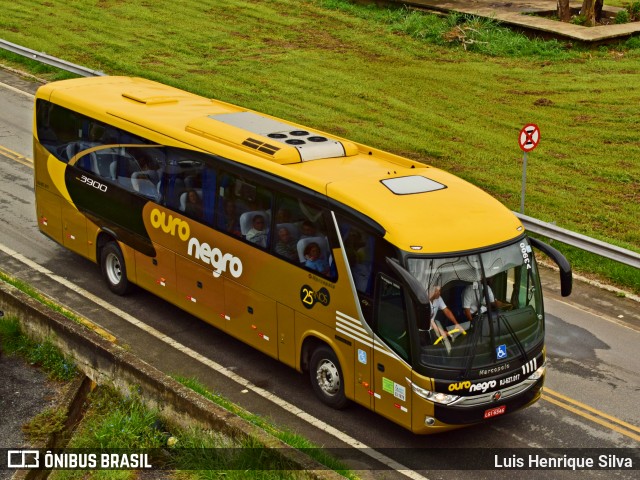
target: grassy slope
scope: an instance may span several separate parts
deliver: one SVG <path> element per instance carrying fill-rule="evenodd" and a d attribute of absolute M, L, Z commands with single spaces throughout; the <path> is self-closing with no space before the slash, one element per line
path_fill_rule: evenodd
<path fill-rule="evenodd" d="M 489 40 L 506 46 L 498 56 L 470 53 L 459 47 L 440 46 L 393 31 L 385 20 L 328 7 L 345 2 L 278 0 L 200 2 L 196 0 L 128 2 L 113 0 L 40 1 L 24 0 L 7 4 L 0 12 L 0 30 L 4 39 L 111 74 L 140 75 L 325 130 L 445 168 L 486 189 L 515 211 L 519 208 L 522 154 L 517 145 L 518 130 L 526 123 L 538 123 L 543 136 L 539 147 L 528 156 L 526 214 L 640 252 L 640 118 L 638 110 L 640 103 L 640 49 L 579 51 L 559 48 L 551 53 L 543 51 L 522 57 L 517 53 L 529 48 L 518 37 Z M 632 271 L 621 274 L 637 291 L 640 287 Z M 428 35 L 417 27 L 413 28 L 417 37 Z"/>

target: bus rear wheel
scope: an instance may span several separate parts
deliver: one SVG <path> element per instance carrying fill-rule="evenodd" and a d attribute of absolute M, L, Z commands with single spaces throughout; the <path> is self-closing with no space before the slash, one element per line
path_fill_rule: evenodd
<path fill-rule="evenodd" d="M 310 377 L 313 388 L 316 394 L 322 402 L 331 407 L 337 409 L 345 408 L 349 402 L 344 392 L 344 384 L 340 364 L 333 350 L 327 346 L 324 345 L 317 348 L 311 357 L 310 366 Z"/>
<path fill-rule="evenodd" d="M 126 268 L 122 252 L 117 243 L 112 241 L 106 244 L 101 251 L 101 267 L 103 275 L 108 286 L 111 291 L 119 295 L 125 295 L 131 291 L 132 285 L 127 279 Z"/>

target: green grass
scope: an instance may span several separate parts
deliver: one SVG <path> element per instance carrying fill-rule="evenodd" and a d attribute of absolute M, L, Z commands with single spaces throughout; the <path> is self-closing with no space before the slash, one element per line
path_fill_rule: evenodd
<path fill-rule="evenodd" d="M 492 22 L 454 14 L 443 18 L 404 9 L 379 8 L 338 0 L 295 1 L 291 0 L 225 0 L 204 4 L 195 0 L 139 2 L 77 0 L 73 2 L 26 0 L 8 3 L 0 12 L 0 29 L 5 39 L 110 74 L 139 75 L 307 125 L 447 169 L 486 190 L 514 211 L 519 209 L 522 153 L 517 146 L 518 131 L 527 123 L 536 123 L 541 128 L 541 143 L 528 158 L 526 214 L 634 251 L 640 251 L 640 136 L 638 65 L 640 61 L 640 37 L 611 46 L 589 49 L 568 42 L 532 40 Z M 640 274 L 599 268 L 602 262 L 598 257 L 578 261 L 582 270 L 640 293 Z"/>
<path fill-rule="evenodd" d="M 24 358 L 31 364 L 42 368 L 52 380 L 67 381 L 73 378 L 77 375 L 77 371 L 74 362 L 63 355 L 58 348 L 53 345 L 51 341 L 35 342 L 29 339 L 22 331 L 18 320 L 12 317 L 0 318 L 0 340 L 4 354 L 18 355 Z"/>
<path fill-rule="evenodd" d="M 182 429 L 166 425 L 156 411 L 146 408 L 137 393 L 132 392 L 125 399 L 112 388 L 101 386 L 89 395 L 86 413 L 81 424 L 68 444 L 68 448 L 103 449 L 120 449 L 138 453 L 161 454 L 154 461 L 156 467 L 164 466 L 169 478 L 190 479 L 228 478 L 241 480 L 248 477 L 268 480 L 277 479 L 293 479 L 301 477 L 301 472 L 287 470 L 288 465 L 279 457 L 271 453 L 253 440 L 233 440 L 216 432 L 197 428 Z M 135 470 L 112 471 L 99 469 L 94 471 L 78 470 L 71 471 L 55 470 L 51 480 L 90 479 L 132 479 L 137 477 Z M 176 443 L 169 447 L 169 438 Z"/>
<path fill-rule="evenodd" d="M 38 414 L 27 423 L 23 425 L 22 429 L 31 445 L 36 444 L 33 442 L 43 442 L 50 438 L 51 435 L 63 432 L 67 418 L 66 412 L 59 408 L 48 408 Z"/>
<path fill-rule="evenodd" d="M 0 281 L 13 286 L 30 297 L 46 306 L 52 310 L 63 315 L 67 318 L 79 324 L 83 324 L 78 316 L 61 306 L 61 305 L 45 296 L 30 285 L 20 280 L 10 276 L 1 271 L 0 272 Z"/>
<path fill-rule="evenodd" d="M 182 384 L 216 404 L 240 417 L 263 430 L 282 441 L 293 448 L 302 450 L 317 461 L 347 478 L 357 478 L 352 472 L 348 471 L 346 466 L 315 445 L 307 439 L 293 432 L 281 428 L 261 417 L 245 410 L 237 405 L 222 397 L 209 391 L 201 382 L 194 378 L 188 377 L 176 376 L 175 379 Z"/>

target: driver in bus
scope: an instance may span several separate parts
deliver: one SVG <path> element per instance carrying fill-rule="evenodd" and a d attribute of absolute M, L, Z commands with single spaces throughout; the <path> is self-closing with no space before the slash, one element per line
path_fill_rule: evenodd
<path fill-rule="evenodd" d="M 466 335 L 466 332 L 462 326 L 458 323 L 453 314 L 444 301 L 441 296 L 441 286 L 435 285 L 429 289 L 429 299 L 431 307 L 430 327 L 436 332 L 439 337 L 447 336 L 452 337 L 452 334 L 445 328 L 435 322 L 435 318 L 438 311 L 442 311 L 443 313 L 455 328 L 453 330 L 458 329 L 462 334 Z"/>

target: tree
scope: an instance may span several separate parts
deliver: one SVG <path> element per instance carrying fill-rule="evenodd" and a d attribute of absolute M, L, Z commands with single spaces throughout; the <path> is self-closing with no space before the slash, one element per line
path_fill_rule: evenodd
<path fill-rule="evenodd" d="M 571 18 L 571 14 L 569 4 L 569 0 L 557 0 L 558 9 L 557 12 L 560 21 L 565 22 L 569 22 Z M 585 0 L 583 1 L 589 1 Z"/>
<path fill-rule="evenodd" d="M 585 20 L 585 25 L 590 26 L 594 26 L 596 22 L 601 20 L 602 16 L 603 0 L 583 0 L 582 8 L 580 12 L 582 16 Z"/>
<path fill-rule="evenodd" d="M 593 26 L 601 20 L 604 0 L 583 0 L 582 6 L 579 14 L 583 17 L 586 26 Z M 564 22 L 571 22 L 571 13 L 569 5 L 569 0 L 557 0 L 557 14 L 560 20 Z"/>

